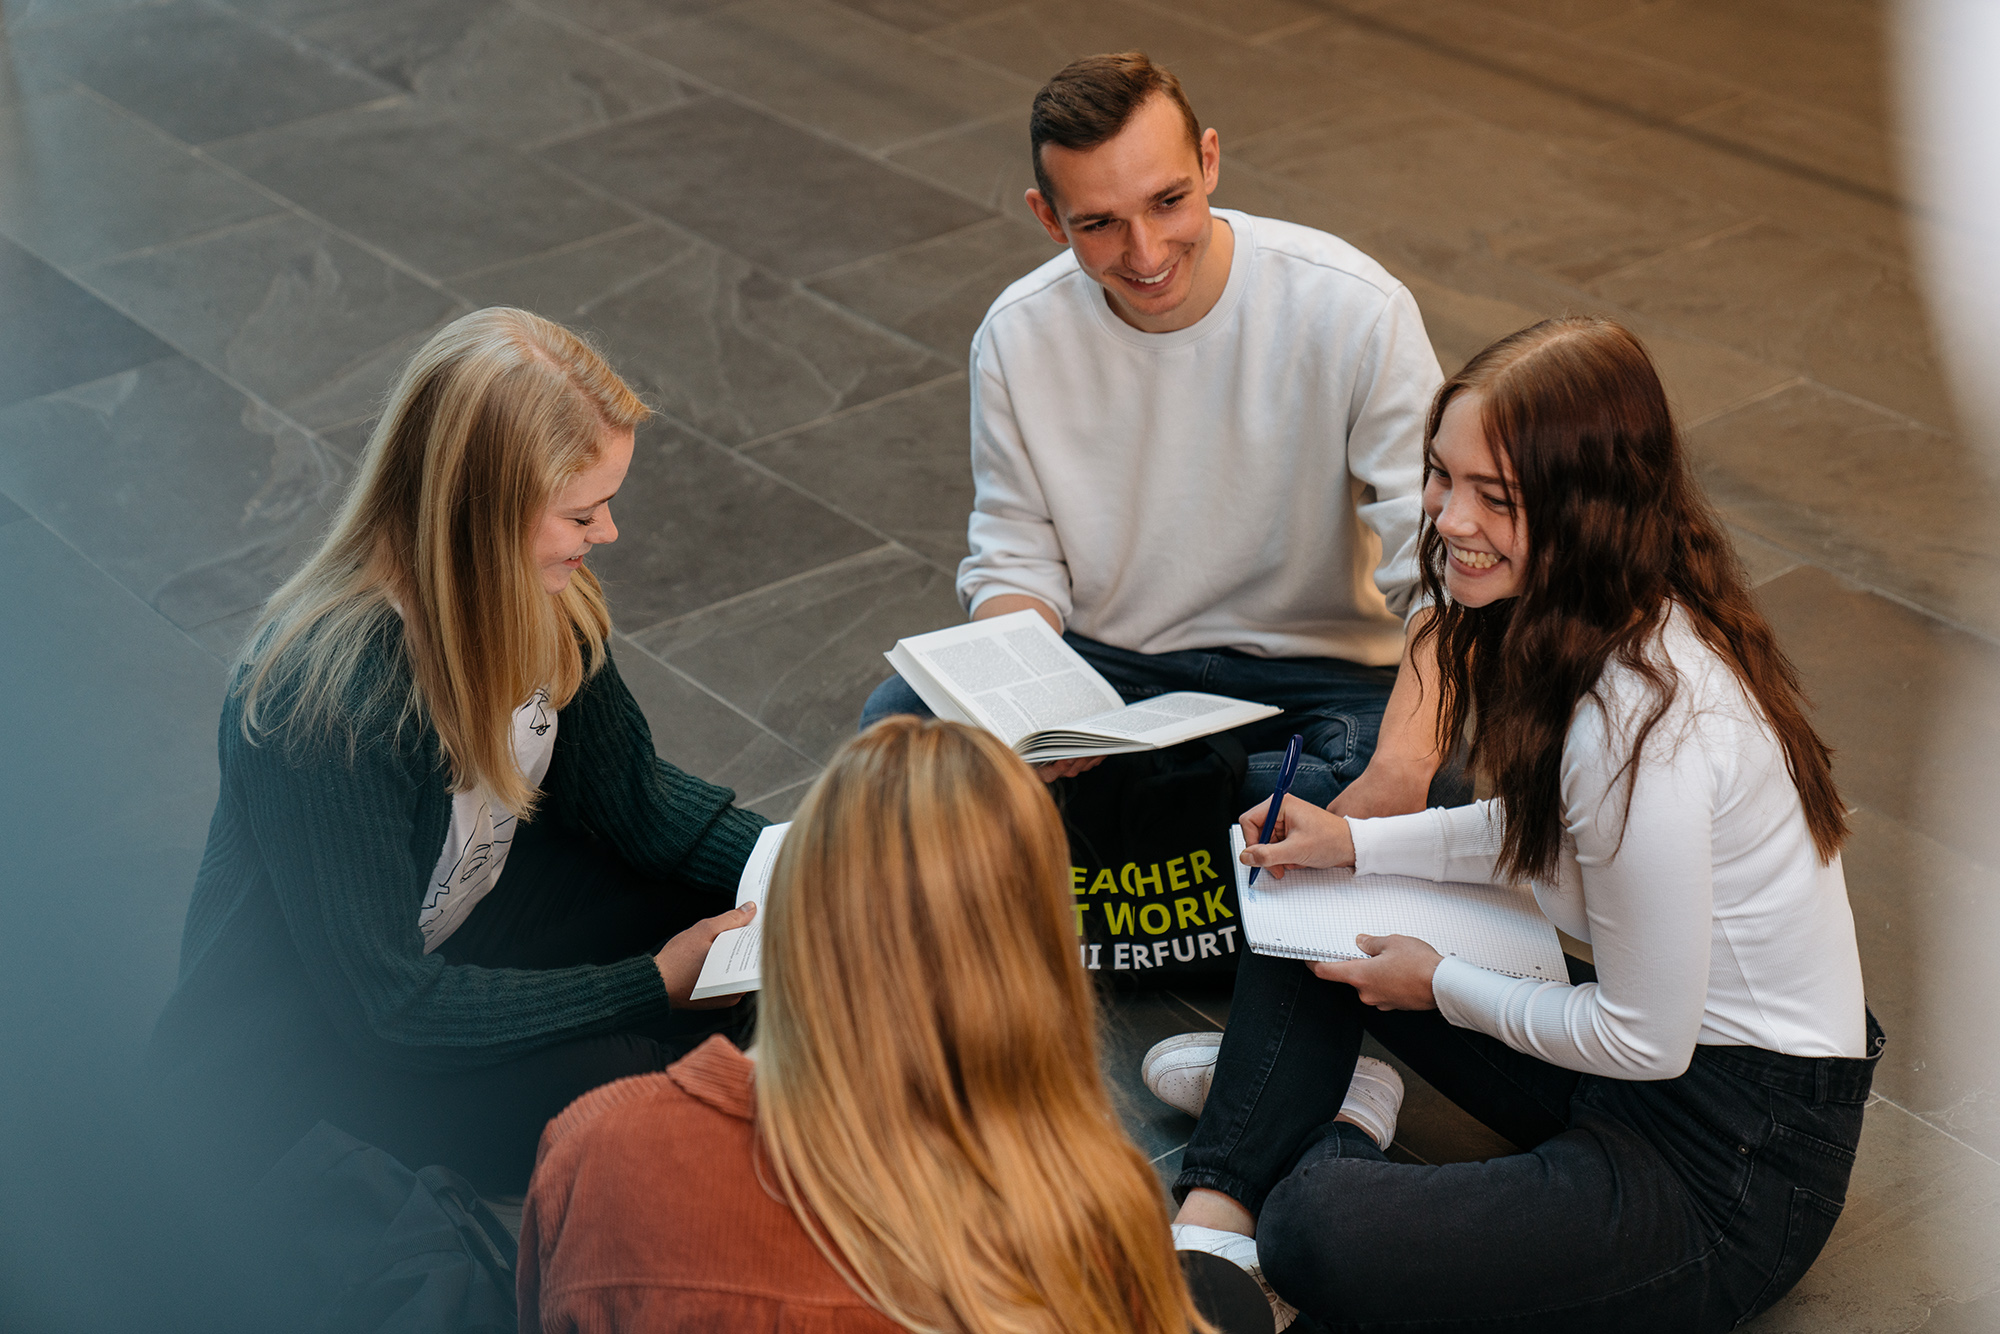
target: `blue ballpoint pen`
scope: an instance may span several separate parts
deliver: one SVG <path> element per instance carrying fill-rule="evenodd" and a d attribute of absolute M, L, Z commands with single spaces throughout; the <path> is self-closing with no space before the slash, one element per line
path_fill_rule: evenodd
<path fill-rule="evenodd" d="M 1259 842 L 1263 844 L 1269 843 L 1276 826 L 1283 803 L 1293 781 L 1303 747 L 1303 735 L 1295 734 L 1287 745 L 1279 777 L 1263 827 Z M 1262 867 L 1253 867 L 1246 883 L 1253 885 Z"/>

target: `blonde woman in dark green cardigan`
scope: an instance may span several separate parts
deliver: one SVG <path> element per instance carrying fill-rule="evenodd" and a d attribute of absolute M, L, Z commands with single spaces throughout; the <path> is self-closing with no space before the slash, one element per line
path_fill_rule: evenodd
<path fill-rule="evenodd" d="M 490 1190 L 522 1190 L 544 1122 L 589 1087 L 662 1067 L 724 1017 L 680 1015 L 713 936 L 749 919 L 729 906 L 740 870 L 765 820 L 731 806 L 733 794 L 666 765 L 607 651 L 610 616 L 585 556 L 618 534 L 609 513 L 647 409 L 595 352 L 569 331 L 523 311 L 495 308 L 467 315 L 436 335 L 407 367 L 367 448 L 356 483 L 322 548 L 273 598 L 235 671 L 220 721 L 221 792 L 185 926 L 179 983 L 154 1036 L 154 1071 L 247 1168 L 267 1165 L 322 1118 L 416 1166 L 443 1162 Z"/>

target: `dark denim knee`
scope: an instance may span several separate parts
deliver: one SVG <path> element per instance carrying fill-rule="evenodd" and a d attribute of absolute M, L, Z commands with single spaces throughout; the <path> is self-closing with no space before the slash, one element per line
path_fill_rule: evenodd
<path fill-rule="evenodd" d="M 1386 1158 L 1365 1131 L 1344 1123 L 1333 1123 L 1305 1149 L 1293 1170 L 1270 1191 L 1257 1218 L 1258 1255 L 1265 1277 L 1278 1294 L 1307 1312 L 1330 1313 L 1340 1306 L 1339 1293 L 1350 1277 L 1342 1267 L 1347 1256 L 1364 1254 L 1370 1220 L 1352 1207 L 1350 1192 L 1341 1188 L 1340 1175 L 1352 1171 L 1377 1171 Z"/>
<path fill-rule="evenodd" d="M 908 714 L 924 717 L 934 717 L 933 712 L 900 676 L 893 676 L 877 686 L 864 704 L 857 730 L 863 731 L 884 718 L 901 714 Z"/>

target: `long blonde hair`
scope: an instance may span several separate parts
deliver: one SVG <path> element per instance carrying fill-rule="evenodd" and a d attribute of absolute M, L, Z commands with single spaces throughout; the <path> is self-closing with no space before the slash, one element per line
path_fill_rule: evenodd
<path fill-rule="evenodd" d="M 510 812 L 527 815 L 536 800 L 513 757 L 510 715 L 540 688 L 559 709 L 602 664 L 610 622 L 600 586 L 588 569 L 577 569 L 562 594 L 547 594 L 533 558 L 534 535 L 546 506 L 568 480 L 596 462 L 606 431 L 632 428 L 650 412 L 589 344 L 567 329 L 526 311 L 498 306 L 463 316 L 433 336 L 406 366 L 366 447 L 356 480 L 320 549 L 274 594 L 244 650 L 239 682 L 246 736 L 346 725 L 350 734 L 384 707 L 397 724 L 418 717 L 437 730 L 455 791 L 481 787 Z M 370 644 L 401 615 L 406 674 L 385 674 L 364 700 L 353 698 Z M 282 696 L 267 718 L 258 713 L 266 690 Z"/>
<path fill-rule="evenodd" d="M 756 1071 L 759 1137 L 779 1189 L 823 1252 L 877 1308 L 911 1331 L 1002 1332 L 1203 1330 L 1172 1251 L 1163 1192 L 1145 1159 L 1122 1133 L 1097 1069 L 1094 1000 L 1078 957 L 1068 891 L 1068 853 L 1058 816 L 1041 782 L 995 737 L 952 723 L 903 717 L 884 721 L 847 744 L 808 793 L 782 848 L 768 898 Z"/>

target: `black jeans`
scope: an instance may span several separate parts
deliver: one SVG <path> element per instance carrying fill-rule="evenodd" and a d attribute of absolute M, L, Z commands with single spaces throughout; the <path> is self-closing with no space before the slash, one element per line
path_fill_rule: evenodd
<path fill-rule="evenodd" d="M 524 1192 L 545 1123 L 588 1090 L 628 1075 L 656 1072 L 718 1030 L 744 1042 L 754 1007 L 747 1002 L 727 1009 L 676 1012 L 647 1027 L 569 1040 L 499 1064 L 461 1073 L 423 1074 L 384 1067 L 355 1055 L 329 1028 L 312 1043 L 311 1057 L 272 1095 L 267 1119 L 279 1128 L 271 1143 L 292 1144 L 322 1118 L 412 1167 L 442 1164 L 458 1170 L 488 1194 Z M 609 963 L 656 951 L 669 936 L 730 906 L 733 898 L 646 878 L 602 844 L 564 833 L 539 820 L 520 826 L 500 880 L 437 951 L 453 963 L 502 968 L 544 968 Z"/>
<path fill-rule="evenodd" d="M 1448 1022 L 1436 1012 L 1381 1012 L 1362 1004 L 1351 987 L 1318 980 L 1300 961 L 1245 955 L 1210 1095 L 1184 1158 L 1176 1196 L 1198 1186 L 1221 1190 L 1258 1215 L 1258 1255 L 1274 1288 L 1326 1328 L 1357 1331 L 1656 1331 L 1667 1334 L 1729 1329 L 1777 1301 L 1810 1267 L 1841 1211 L 1882 1034 L 1870 1014 L 1867 1059 L 1798 1058 L 1747 1047 L 1698 1047 L 1690 1070 L 1672 1081 L 1624 1081 L 1566 1071 Z M 1446 1096 L 1524 1151 L 1483 1162 L 1430 1166 L 1392 1163 L 1362 1130 L 1334 1120 L 1367 1030 Z"/>

